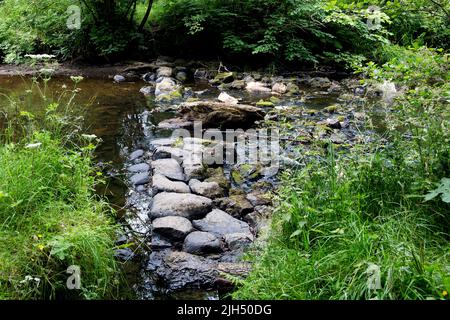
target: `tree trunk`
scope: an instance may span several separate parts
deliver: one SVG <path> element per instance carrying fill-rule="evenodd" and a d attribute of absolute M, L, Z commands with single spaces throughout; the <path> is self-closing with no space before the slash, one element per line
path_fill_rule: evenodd
<path fill-rule="evenodd" d="M 138 29 L 139 32 L 142 32 L 147 22 L 150 15 L 153 4 L 153 0 L 149 0 L 148 3 L 147 9 L 142 21 Z"/>

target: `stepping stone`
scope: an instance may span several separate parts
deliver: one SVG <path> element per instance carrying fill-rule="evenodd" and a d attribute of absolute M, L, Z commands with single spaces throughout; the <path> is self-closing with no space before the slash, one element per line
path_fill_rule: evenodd
<path fill-rule="evenodd" d="M 224 196 L 223 195 L 223 191 L 222 189 L 217 182 L 202 182 L 196 179 L 191 179 L 189 182 L 189 186 L 191 189 L 193 193 L 210 198 L 215 198 Z"/>
<path fill-rule="evenodd" d="M 137 150 L 133 152 L 129 155 L 129 160 L 132 161 L 133 161 L 143 156 L 144 155 L 144 151 L 140 149 Z"/>
<path fill-rule="evenodd" d="M 138 173 L 130 177 L 130 181 L 133 185 L 137 186 L 146 184 L 150 182 L 150 178 L 148 173 L 146 172 L 142 173 Z"/>
<path fill-rule="evenodd" d="M 153 231 L 162 235 L 168 238 L 176 241 L 180 241 L 184 239 L 187 235 L 193 231 L 192 223 L 187 219 L 183 217 L 175 216 L 169 216 L 155 219 L 152 223 L 153 227 Z"/>
<path fill-rule="evenodd" d="M 189 234 L 185 239 L 183 249 L 187 252 L 193 254 L 199 254 L 216 253 L 221 251 L 221 247 L 219 239 L 214 235 L 208 232 L 195 231 Z"/>
<path fill-rule="evenodd" d="M 247 223 L 234 218 L 230 215 L 223 211 L 218 209 L 215 209 L 208 213 L 204 219 L 198 220 L 194 220 L 193 223 L 194 227 L 199 230 L 212 233 L 217 236 L 222 237 L 228 234 L 238 233 L 242 233 L 253 239 L 253 236 Z"/>
<path fill-rule="evenodd" d="M 156 194 L 160 192 L 165 192 L 186 193 L 190 193 L 190 189 L 189 187 L 186 183 L 179 181 L 172 181 L 170 180 L 166 177 L 160 174 L 157 174 L 153 176 L 152 187 L 153 193 Z"/>
<path fill-rule="evenodd" d="M 152 166 L 154 175 L 159 174 L 160 174 L 168 178 L 173 180 L 177 180 L 181 181 L 185 180 L 185 176 L 181 167 L 179 163 L 174 159 L 160 159 L 152 162 L 151 165 Z"/>
<path fill-rule="evenodd" d="M 197 219 L 202 217 L 212 209 L 212 200 L 202 196 L 184 193 L 175 193 L 163 192 L 154 196 L 150 212 L 151 218 L 156 218 L 168 216 L 178 216 L 190 219 Z"/>
<path fill-rule="evenodd" d="M 133 165 L 127 168 L 127 171 L 134 173 L 147 172 L 150 170 L 150 166 L 146 163 L 143 163 L 139 164 Z"/>

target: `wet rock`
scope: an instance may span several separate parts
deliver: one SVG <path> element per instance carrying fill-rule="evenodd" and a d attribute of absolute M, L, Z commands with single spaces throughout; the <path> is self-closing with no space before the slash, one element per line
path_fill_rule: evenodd
<path fill-rule="evenodd" d="M 144 151 L 140 149 L 137 150 L 133 152 L 129 155 L 129 160 L 132 161 L 133 161 L 143 156 L 144 155 Z"/>
<path fill-rule="evenodd" d="M 180 164 L 185 154 L 183 153 L 185 153 L 183 149 L 164 146 L 159 146 L 161 147 L 157 147 L 153 154 L 153 160 L 172 158 L 176 160 L 177 160 Z"/>
<path fill-rule="evenodd" d="M 193 231 L 193 227 L 191 222 L 187 219 L 183 217 L 177 216 L 168 216 L 164 217 L 153 220 L 152 224 L 153 228 L 153 232 L 155 232 L 175 241 L 182 241 L 187 235 Z"/>
<path fill-rule="evenodd" d="M 146 87 L 142 87 L 139 92 L 145 95 L 146 96 L 152 95 L 154 93 L 155 89 L 154 87 L 150 86 L 144 86 Z"/>
<path fill-rule="evenodd" d="M 189 234 L 185 239 L 183 249 L 187 252 L 193 254 L 201 254 L 216 253 L 221 251 L 221 247 L 219 239 L 214 235 L 207 232 L 196 231 Z"/>
<path fill-rule="evenodd" d="M 181 88 L 178 84 L 177 86 L 176 82 L 172 79 L 167 77 L 165 77 L 160 80 L 162 81 L 157 82 L 155 90 L 155 96 L 157 101 L 166 101 L 168 102 L 183 98 L 182 97 Z"/>
<path fill-rule="evenodd" d="M 272 92 L 276 93 L 277 94 L 285 94 L 288 90 L 287 86 L 283 83 L 275 83 L 272 87 Z"/>
<path fill-rule="evenodd" d="M 211 83 L 217 85 L 223 83 L 229 83 L 233 82 L 235 76 L 233 72 L 221 72 L 223 73 L 218 73 L 212 81 L 211 79 Z"/>
<path fill-rule="evenodd" d="M 223 191 L 222 189 L 217 182 L 202 182 L 196 179 L 191 179 L 189 182 L 189 186 L 191 189 L 193 193 L 210 198 L 215 198 L 223 196 Z"/>
<path fill-rule="evenodd" d="M 341 124 L 339 120 L 340 119 L 328 118 L 325 123 L 329 128 L 336 129 L 341 129 Z"/>
<path fill-rule="evenodd" d="M 244 90 L 246 86 L 246 84 L 245 80 L 236 80 L 229 84 L 229 88 L 231 89 L 238 90 Z"/>
<path fill-rule="evenodd" d="M 219 101 L 225 103 L 231 104 L 234 105 L 238 104 L 239 100 L 231 96 L 225 92 L 221 92 L 221 93 L 218 98 Z"/>
<path fill-rule="evenodd" d="M 176 74 L 175 78 L 179 81 L 181 82 L 185 82 L 188 78 L 188 74 L 184 71 L 178 71 Z"/>
<path fill-rule="evenodd" d="M 333 81 L 327 90 L 330 93 L 338 93 L 342 91 L 343 90 L 341 85 L 337 82 Z"/>
<path fill-rule="evenodd" d="M 152 72 L 147 72 L 149 73 L 145 73 L 142 77 L 142 79 L 146 82 L 155 82 L 157 78 L 156 74 Z"/>
<path fill-rule="evenodd" d="M 331 82 L 328 78 L 324 77 L 317 77 L 310 79 L 309 84 L 309 85 L 314 88 L 325 89 L 330 87 L 332 83 Z"/>
<path fill-rule="evenodd" d="M 179 181 L 172 181 L 160 174 L 157 174 L 153 176 L 152 184 L 152 188 L 153 194 L 156 194 L 160 192 L 165 192 L 186 193 L 190 193 L 190 189 L 188 185 L 183 182 Z"/>
<path fill-rule="evenodd" d="M 225 211 L 235 217 L 240 217 L 244 215 L 253 211 L 253 207 L 251 203 L 247 200 L 245 194 L 237 194 L 235 195 L 231 195 L 228 197 L 215 199 L 214 203 L 221 209 Z"/>
<path fill-rule="evenodd" d="M 164 285 L 167 290 L 171 291 L 175 291 L 192 288 L 213 288 L 218 275 L 217 268 L 218 264 L 212 260 L 184 252 L 171 251 L 165 252 L 155 253 L 150 256 L 149 263 L 147 267 L 147 271 L 153 271 L 153 274 L 158 278 L 158 282 Z"/>
<path fill-rule="evenodd" d="M 142 163 L 134 165 L 133 165 L 127 168 L 127 171 L 133 173 L 138 173 L 147 172 L 150 170 L 150 166 L 146 163 Z"/>
<path fill-rule="evenodd" d="M 148 172 L 144 172 L 142 173 L 138 173 L 130 177 L 130 181 L 132 185 L 138 186 L 146 184 L 150 182 L 150 178 Z"/>
<path fill-rule="evenodd" d="M 151 166 L 152 166 L 154 175 L 159 174 L 160 174 L 168 178 L 173 180 L 177 180 L 181 181 L 185 180 L 185 176 L 181 167 L 178 161 L 172 158 L 168 159 L 161 159 L 152 161 Z"/>
<path fill-rule="evenodd" d="M 264 111 L 261 109 L 253 106 L 245 105 L 235 105 L 211 101 L 197 101 L 199 102 L 182 103 L 179 110 L 183 114 L 185 119 L 189 121 L 202 121 L 203 127 L 206 128 L 215 128 L 219 127 L 230 128 L 246 128 L 254 124 L 255 121 L 262 120 L 264 119 Z"/>
<path fill-rule="evenodd" d="M 228 190 L 230 187 L 230 183 L 226 176 L 222 167 L 218 167 L 220 168 L 209 168 L 207 169 L 205 174 L 207 178 L 206 177 L 205 182 L 215 182 L 224 190 Z"/>
<path fill-rule="evenodd" d="M 161 139 L 156 139 L 151 141 L 150 144 L 151 147 L 153 148 L 157 148 L 161 146 L 171 146 L 177 141 L 173 138 L 159 138 Z"/>
<path fill-rule="evenodd" d="M 212 200 L 202 196 L 184 193 L 174 193 L 164 192 L 158 194 L 154 197 L 150 212 L 151 217 L 154 218 L 169 216 L 179 216 L 191 219 L 202 217 L 212 209 Z"/>
<path fill-rule="evenodd" d="M 126 81 L 125 77 L 121 75 L 115 75 L 113 78 L 116 83 L 120 83 Z"/>
<path fill-rule="evenodd" d="M 155 233 L 153 234 L 152 234 L 150 246 L 152 250 L 162 250 L 171 248 L 173 246 L 171 242 L 167 239 L 160 235 L 156 233 Z"/>
<path fill-rule="evenodd" d="M 129 248 L 122 248 L 124 249 L 119 249 L 115 250 L 114 255 L 115 258 L 122 261 L 129 261 L 134 259 L 135 255 L 133 251 Z"/>
<path fill-rule="evenodd" d="M 287 93 L 290 95 L 298 95 L 302 92 L 300 92 L 300 88 L 295 84 L 291 82 L 287 84 Z"/>
<path fill-rule="evenodd" d="M 251 205 L 255 207 L 256 206 L 267 205 L 271 204 L 271 201 L 268 195 L 260 192 L 258 191 L 254 191 L 246 195 L 246 199 L 251 203 Z"/>
<path fill-rule="evenodd" d="M 156 71 L 157 78 L 162 77 L 171 77 L 173 73 L 173 69 L 170 67 L 161 67 Z"/>
<path fill-rule="evenodd" d="M 230 250 L 237 250 L 245 248 L 249 246 L 253 241 L 253 237 L 250 237 L 248 234 L 244 233 L 230 233 L 232 234 L 227 234 L 224 236 L 224 240 Z"/>
<path fill-rule="evenodd" d="M 271 93 L 272 90 L 265 85 L 264 83 L 260 82 L 248 82 L 246 86 L 246 90 L 251 93 Z"/>
<path fill-rule="evenodd" d="M 185 172 L 186 180 L 197 179 L 203 179 L 205 175 L 205 167 L 201 164 L 190 164 L 192 165 L 183 164 L 184 172 Z"/>
<path fill-rule="evenodd" d="M 247 235 L 252 238 L 254 238 L 247 223 L 234 218 L 230 215 L 223 211 L 218 209 L 215 209 L 208 213 L 204 219 L 198 220 L 194 220 L 193 223 L 194 227 L 201 231 L 213 233 L 217 236 L 222 237 L 227 234 L 236 233 L 243 233 Z"/>
<path fill-rule="evenodd" d="M 180 118 L 171 118 L 158 123 L 158 128 L 161 129 L 168 129 L 172 130 L 177 129 L 182 129 L 180 128 L 187 129 L 193 127 L 193 122 L 189 121 L 185 121 L 184 119 Z"/>

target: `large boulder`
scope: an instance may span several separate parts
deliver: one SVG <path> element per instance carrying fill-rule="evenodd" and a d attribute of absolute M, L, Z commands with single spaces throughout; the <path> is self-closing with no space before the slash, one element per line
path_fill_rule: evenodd
<path fill-rule="evenodd" d="M 153 176 L 152 187 L 153 194 L 156 194 L 160 192 L 165 192 L 186 193 L 190 193 L 190 189 L 188 185 L 183 182 L 179 181 L 172 181 L 160 174 L 157 174 Z"/>
<path fill-rule="evenodd" d="M 172 158 L 167 158 L 169 159 L 161 159 L 152 161 L 151 165 L 153 169 L 153 173 L 156 175 L 156 174 L 160 174 L 170 179 L 175 180 L 183 181 L 185 178 L 182 168 L 177 160 Z"/>
<path fill-rule="evenodd" d="M 185 119 L 189 121 L 201 121 L 204 128 L 215 128 L 219 127 L 230 128 L 247 128 L 253 125 L 255 121 L 263 120 L 265 115 L 263 110 L 257 107 L 246 105 L 233 104 L 210 101 L 198 101 L 194 102 L 188 102 L 181 104 L 179 111 L 183 114 Z"/>
<path fill-rule="evenodd" d="M 154 196 L 150 212 L 151 217 L 154 218 L 169 216 L 179 216 L 191 219 L 202 217 L 212 209 L 212 200 L 202 196 L 184 193 L 175 193 L 163 192 Z"/>
<path fill-rule="evenodd" d="M 221 251 L 221 247 L 219 239 L 211 233 L 198 231 L 196 231 L 191 233 L 185 238 L 183 247 L 186 252 L 194 254 L 201 254 L 216 253 Z"/>
<path fill-rule="evenodd" d="M 228 234 L 237 233 L 242 233 L 247 235 L 253 239 L 253 236 L 247 223 L 234 218 L 230 215 L 223 211 L 218 209 L 215 209 L 208 213 L 204 219 L 198 220 L 193 220 L 193 225 L 199 230 L 212 233 L 218 236 L 222 237 Z"/>
<path fill-rule="evenodd" d="M 158 233 L 170 239 L 177 241 L 182 241 L 187 235 L 193 231 L 192 223 L 187 219 L 183 217 L 175 216 L 168 216 L 166 217 L 158 218 L 153 220 L 152 224 L 153 228 L 153 232 Z"/>

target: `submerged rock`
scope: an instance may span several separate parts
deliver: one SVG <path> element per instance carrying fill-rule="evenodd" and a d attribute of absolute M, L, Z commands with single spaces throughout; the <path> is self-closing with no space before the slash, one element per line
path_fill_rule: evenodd
<path fill-rule="evenodd" d="M 207 232 L 196 231 L 189 234 L 185 239 L 183 248 L 186 252 L 194 254 L 201 254 L 216 253 L 221 251 L 221 247 L 219 239 L 214 235 Z"/>
<path fill-rule="evenodd" d="M 212 200 L 202 196 L 184 193 L 174 193 L 164 192 L 158 194 L 154 197 L 150 212 L 151 217 L 154 218 L 169 216 L 179 216 L 191 219 L 202 217 L 212 209 Z"/>
<path fill-rule="evenodd" d="M 187 219 L 183 217 L 175 216 L 169 216 L 165 217 L 154 219 L 152 223 L 153 228 L 153 232 L 155 232 L 175 241 L 182 241 L 187 235 L 193 231 L 193 227 L 191 222 Z"/>

